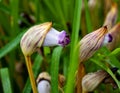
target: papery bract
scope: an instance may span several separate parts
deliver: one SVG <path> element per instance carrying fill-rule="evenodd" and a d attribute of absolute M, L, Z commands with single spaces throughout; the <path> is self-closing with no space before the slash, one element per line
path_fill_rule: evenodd
<path fill-rule="evenodd" d="M 99 29 L 88 34 L 81 39 L 80 44 L 80 54 L 79 52 L 80 56 L 79 54 L 80 62 L 82 62 L 86 60 L 92 56 L 96 51 L 104 45 L 105 45 L 110 42 L 112 41 L 112 37 L 111 34 L 107 33 L 108 31 L 107 32 L 107 27 L 106 26 L 99 28 Z"/>

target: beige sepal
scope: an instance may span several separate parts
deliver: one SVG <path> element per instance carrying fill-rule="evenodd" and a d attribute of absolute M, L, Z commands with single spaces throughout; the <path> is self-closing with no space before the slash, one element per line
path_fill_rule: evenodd
<path fill-rule="evenodd" d="M 94 91 L 95 88 L 108 76 L 108 73 L 106 71 L 102 70 L 92 73 L 90 73 L 84 76 L 82 80 L 82 88 L 84 92 L 90 92 Z"/>
<path fill-rule="evenodd" d="M 79 52 L 80 56 L 79 54 L 80 62 L 82 62 L 86 60 L 92 56 L 95 52 L 96 51 L 102 46 L 104 41 L 105 35 L 108 31 L 106 26 L 100 28 L 99 29 L 92 32 L 83 37 L 79 43 L 80 43 L 80 54 Z"/>
<path fill-rule="evenodd" d="M 109 31 L 113 26 L 114 26 L 117 18 L 118 12 L 117 4 L 115 3 L 113 3 L 112 6 L 105 19 L 103 26 L 106 26 L 107 25 Z"/>
<path fill-rule="evenodd" d="M 52 22 L 47 22 L 42 24 L 36 25 L 34 26 L 29 29 L 28 30 L 23 36 L 21 40 L 20 44 L 23 54 L 29 56 L 34 52 L 36 51 L 36 49 L 41 47 L 44 39 L 47 33 L 50 29 L 52 26 Z"/>
<path fill-rule="evenodd" d="M 36 82 L 39 83 L 40 79 L 42 79 L 46 80 L 50 82 L 51 80 L 51 79 L 50 75 L 46 72 L 42 72 L 42 74 L 41 72 L 37 78 Z"/>

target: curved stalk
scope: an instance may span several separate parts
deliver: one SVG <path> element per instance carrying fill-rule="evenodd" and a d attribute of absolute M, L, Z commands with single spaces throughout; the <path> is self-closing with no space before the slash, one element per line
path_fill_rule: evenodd
<path fill-rule="evenodd" d="M 30 56 L 25 56 L 26 64 L 29 75 L 32 88 L 33 92 L 33 93 L 37 93 L 37 88 L 36 87 L 35 80 L 32 69 L 31 60 Z"/>

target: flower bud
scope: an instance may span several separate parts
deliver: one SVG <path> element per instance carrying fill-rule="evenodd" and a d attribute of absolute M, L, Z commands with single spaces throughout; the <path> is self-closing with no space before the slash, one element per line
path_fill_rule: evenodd
<path fill-rule="evenodd" d="M 59 87 L 62 88 L 64 86 L 65 82 L 65 77 L 61 74 L 60 73 L 58 77 Z"/>
<path fill-rule="evenodd" d="M 40 73 L 36 81 L 37 83 L 37 85 L 38 93 L 50 93 L 51 89 L 51 87 L 50 83 L 51 79 L 50 75 L 46 72 L 41 72 L 43 73 Z"/>
<path fill-rule="evenodd" d="M 52 24 L 51 22 L 47 22 L 39 25 L 36 25 L 32 27 L 29 29 L 28 30 L 23 36 L 21 40 L 20 44 L 23 54 L 29 56 L 34 52 L 36 51 L 36 49 L 41 47 L 43 43 L 45 37 L 48 32 L 51 28 Z"/>
<path fill-rule="evenodd" d="M 118 47 L 119 47 L 120 43 L 120 23 L 117 23 L 109 32 L 113 38 L 113 41 L 112 42 L 107 44 L 107 46 L 111 51 Z"/>
<path fill-rule="evenodd" d="M 40 73 L 36 81 L 37 83 L 37 85 L 38 93 L 51 93 L 51 77 L 47 72 L 43 72 L 41 73 Z M 61 91 L 63 93 L 63 91 L 62 87 L 64 86 L 65 82 L 65 77 L 63 75 L 59 74 L 58 79 L 58 85 L 59 91 Z"/>
<path fill-rule="evenodd" d="M 97 50 L 108 43 L 112 41 L 112 37 L 111 34 L 107 33 L 108 31 L 107 32 L 107 27 L 105 26 L 103 27 L 102 27 L 95 31 L 88 34 L 81 39 L 80 44 L 80 53 L 79 57 L 81 62 L 85 61 L 86 60 L 92 56 Z"/>
<path fill-rule="evenodd" d="M 53 28 L 52 29 L 52 24 L 51 22 L 47 22 L 39 25 L 36 25 L 30 28 L 23 36 L 20 43 L 23 54 L 29 56 L 38 49 L 42 46 L 55 46 L 57 45 L 64 46 L 68 44 L 69 44 L 70 40 L 69 37 L 65 31 L 60 32 L 56 30 Z"/>
<path fill-rule="evenodd" d="M 82 87 L 83 91 L 87 92 L 91 92 L 94 91 L 95 88 L 108 76 L 108 73 L 105 71 L 101 70 L 93 73 L 90 73 L 84 76 L 82 80 Z"/>
<path fill-rule="evenodd" d="M 50 75 L 46 72 L 41 72 L 43 73 L 40 73 L 36 81 L 38 83 L 40 82 L 38 81 L 44 80 L 42 79 L 47 80 L 48 80 L 50 83 L 51 79 Z"/>
<path fill-rule="evenodd" d="M 23 36 L 20 42 L 20 45 L 23 53 L 25 57 L 27 67 L 31 83 L 32 87 L 34 93 L 36 93 L 37 89 L 36 88 L 34 76 L 32 71 L 31 56 L 33 52 L 35 52 L 40 49 L 41 46 L 53 46 L 57 45 L 64 46 L 68 44 L 69 44 L 70 40 L 68 35 L 67 35 L 65 31 L 60 32 L 58 31 L 53 28 L 52 27 L 52 22 L 48 22 L 38 25 L 36 25 L 32 27 L 29 29 L 28 30 Z M 45 83 L 46 85 L 45 81 L 43 84 Z"/>
<path fill-rule="evenodd" d="M 43 46 L 53 46 L 57 45 L 64 46 L 68 45 L 70 41 L 69 36 L 70 35 L 66 35 L 68 34 L 64 31 L 58 32 L 60 31 L 58 31 L 53 28 L 51 28 L 49 32 L 47 34 L 43 43 Z"/>
<path fill-rule="evenodd" d="M 103 26 L 107 25 L 109 30 L 113 27 L 116 21 L 118 12 L 117 8 L 117 4 L 115 3 L 114 3 L 111 8 L 107 15 Z"/>

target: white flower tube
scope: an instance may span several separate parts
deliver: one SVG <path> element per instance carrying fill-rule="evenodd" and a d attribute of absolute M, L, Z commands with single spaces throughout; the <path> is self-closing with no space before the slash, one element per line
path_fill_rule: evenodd
<path fill-rule="evenodd" d="M 38 93 L 50 93 L 51 89 L 51 87 L 50 83 L 46 80 L 42 80 L 38 83 L 37 87 L 38 91 Z"/>

